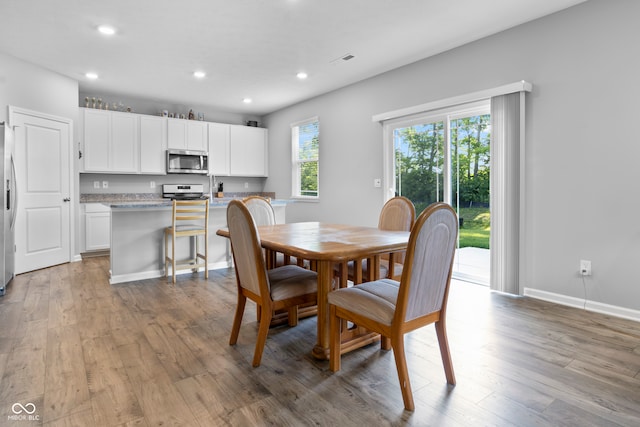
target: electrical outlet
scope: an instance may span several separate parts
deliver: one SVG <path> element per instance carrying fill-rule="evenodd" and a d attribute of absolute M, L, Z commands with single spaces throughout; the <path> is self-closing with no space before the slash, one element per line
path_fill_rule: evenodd
<path fill-rule="evenodd" d="M 99 189 L 100 187 L 100 182 L 98 181 L 94 181 L 93 184 L 94 189 Z"/>
<path fill-rule="evenodd" d="M 591 260 L 580 260 L 580 274 L 583 276 L 591 276 L 592 274 Z"/>
<path fill-rule="evenodd" d="M 102 181 L 102 187 L 103 189 L 107 189 L 108 187 L 108 181 Z"/>
<path fill-rule="evenodd" d="M 381 180 L 380 178 L 376 178 L 375 180 L 374 178 L 374 187 L 379 188 L 381 187 Z"/>
<path fill-rule="evenodd" d="M 244 188 L 247 189 L 249 188 L 249 186 L 248 182 L 245 182 L 244 184 Z"/>
<path fill-rule="evenodd" d="M 156 185 L 155 181 L 150 181 L 150 188 L 152 188 L 152 189 L 156 187 Z"/>

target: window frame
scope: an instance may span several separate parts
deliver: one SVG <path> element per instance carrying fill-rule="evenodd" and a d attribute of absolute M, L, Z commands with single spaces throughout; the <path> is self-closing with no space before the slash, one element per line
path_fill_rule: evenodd
<path fill-rule="evenodd" d="M 291 164 L 292 176 L 291 199 L 307 201 L 318 201 L 320 197 L 320 127 L 319 118 L 316 116 L 307 119 L 292 123 L 291 125 Z M 316 159 L 311 159 L 299 160 L 299 132 L 300 128 L 311 123 L 317 123 L 318 131 L 318 151 Z M 317 163 L 317 196 L 301 195 L 301 165 L 307 163 Z"/>

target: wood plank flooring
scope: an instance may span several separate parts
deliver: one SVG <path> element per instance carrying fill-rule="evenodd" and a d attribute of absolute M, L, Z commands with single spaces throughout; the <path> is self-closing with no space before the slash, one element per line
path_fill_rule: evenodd
<path fill-rule="evenodd" d="M 640 425 L 640 324 L 541 301 L 492 293 L 476 285 L 453 281 L 449 306 L 448 331 L 458 385 L 447 386 L 432 325 L 406 336 L 407 357 L 416 406 L 414 413 L 404 411 L 392 353 L 372 345 L 342 357 L 342 371 L 331 374 L 326 361 L 316 361 L 309 355 L 315 340 L 315 318 L 303 319 L 294 329 L 284 326 L 271 329 L 260 368 L 250 367 L 257 330 L 254 304 L 248 303 L 237 346 L 230 347 L 228 341 L 236 299 L 234 270 L 211 271 L 208 281 L 201 275 L 182 275 L 174 287 L 163 278 L 109 286 L 107 257 L 97 257 L 17 276 L 0 303 L 0 426 L 42 425 L 47 426 L 248 426 L 259 425 L 296 426 L 634 426 Z M 31 421 L 11 411 L 15 403 L 36 405 Z"/>

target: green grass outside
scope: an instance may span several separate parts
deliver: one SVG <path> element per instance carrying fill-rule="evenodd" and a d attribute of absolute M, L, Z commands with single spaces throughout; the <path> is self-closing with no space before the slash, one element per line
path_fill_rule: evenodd
<path fill-rule="evenodd" d="M 490 217 L 489 208 L 460 208 L 458 217 L 463 219 L 463 224 L 459 231 L 459 247 L 473 247 L 489 249 L 490 223 Z"/>

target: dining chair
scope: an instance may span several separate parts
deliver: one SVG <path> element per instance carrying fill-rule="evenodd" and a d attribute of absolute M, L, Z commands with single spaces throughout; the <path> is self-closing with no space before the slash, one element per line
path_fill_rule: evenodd
<path fill-rule="evenodd" d="M 247 207 L 253 218 L 257 226 L 265 225 L 272 225 L 276 223 L 274 210 L 269 198 L 255 195 L 253 196 L 244 197 L 243 202 Z"/>
<path fill-rule="evenodd" d="M 446 309 L 458 231 L 457 215 L 447 203 L 435 203 L 426 208 L 418 218 L 411 232 L 400 282 L 385 278 L 351 287 L 336 290 L 328 294 L 330 317 L 330 369 L 335 372 L 341 369 L 341 329 L 345 328 L 347 321 L 382 335 L 381 348 L 387 350 L 392 347 L 405 408 L 411 411 L 415 409 L 407 368 L 404 346 L 404 334 L 434 322 L 447 382 L 455 386 L 455 377 L 446 332 Z"/>
<path fill-rule="evenodd" d="M 414 205 L 408 198 L 401 196 L 397 196 L 387 201 L 381 211 L 379 217 L 378 228 L 382 230 L 397 231 L 410 231 L 415 221 L 416 214 Z M 341 287 L 345 287 L 347 278 L 356 284 L 369 280 L 370 275 L 369 270 L 370 260 L 366 259 L 362 259 L 343 264 L 338 266 L 337 274 L 341 279 Z M 379 273 L 379 278 L 389 278 L 395 280 L 400 280 L 404 261 L 405 253 L 400 253 L 384 254 L 380 256 Z M 347 273 L 346 277 L 342 272 L 345 271 L 345 266 Z"/>
<path fill-rule="evenodd" d="M 176 271 L 185 267 L 197 272 L 200 267 L 204 267 L 204 276 L 208 279 L 208 237 L 209 199 L 201 200 L 173 200 L 172 207 L 172 224 L 164 229 L 165 251 L 165 277 L 168 277 L 168 272 L 169 266 L 171 266 L 172 276 L 172 282 L 176 284 Z M 180 261 L 176 260 L 176 239 L 182 237 L 188 237 L 195 240 L 195 252 L 193 257 L 186 260 Z M 204 241 L 204 252 L 202 253 L 199 244 L 201 235 Z M 169 241 L 171 241 L 171 253 L 169 253 Z"/>
<path fill-rule="evenodd" d="M 257 226 L 270 225 L 276 224 L 275 212 L 271 203 L 270 198 L 255 195 L 244 198 L 243 201 L 249 210 Z M 274 261 L 276 266 L 291 264 L 295 264 L 304 267 L 308 267 L 310 263 L 306 263 L 302 260 L 298 261 L 295 257 L 280 253 L 276 253 Z"/>
<path fill-rule="evenodd" d="M 245 204 L 238 200 L 232 200 L 227 207 L 227 220 L 237 281 L 238 299 L 229 344 L 236 345 L 247 299 L 254 301 L 260 310 L 260 316 L 257 341 L 255 347 L 253 362 L 254 367 L 259 366 L 266 341 L 272 317 L 275 311 L 282 309 L 288 309 L 290 322 L 297 318 L 297 306 L 309 303 L 317 303 L 317 273 L 295 265 L 287 265 L 267 270 L 256 226 L 252 216 Z"/>
<path fill-rule="evenodd" d="M 272 225 L 276 223 L 274 210 L 270 198 L 254 195 L 242 199 L 244 203 L 247 207 L 257 226 Z M 293 319 L 283 310 L 279 310 L 273 318 L 271 322 L 272 326 L 278 325 L 286 322 L 291 326 L 295 326 L 299 318 L 303 318 L 313 316 L 317 314 L 317 308 L 315 304 L 309 304 L 302 307 L 298 307 L 298 318 Z M 298 265 L 306 268 L 310 268 L 310 263 L 283 253 L 273 253 L 267 252 L 273 257 L 267 265 L 271 264 L 274 267 L 292 264 Z M 258 309 L 256 314 L 259 320 L 261 314 L 260 309 Z"/>

